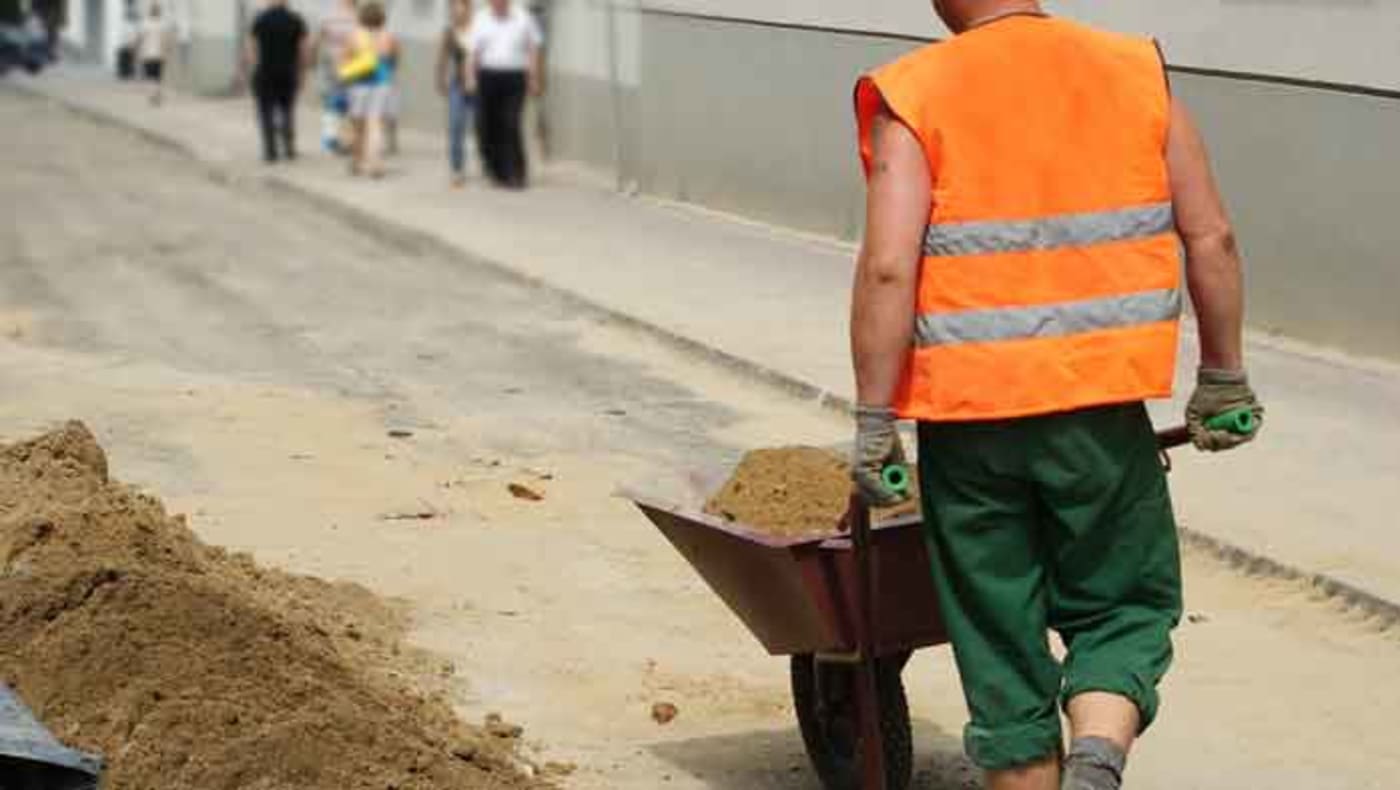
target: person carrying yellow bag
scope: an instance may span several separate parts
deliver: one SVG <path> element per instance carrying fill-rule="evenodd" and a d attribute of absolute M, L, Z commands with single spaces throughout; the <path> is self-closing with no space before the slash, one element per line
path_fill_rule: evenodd
<path fill-rule="evenodd" d="M 368 2 L 361 6 L 358 14 L 359 26 L 337 73 L 343 83 L 348 83 L 349 113 L 352 123 L 351 174 L 366 173 L 375 178 L 383 176 L 382 156 L 385 117 L 391 96 L 393 71 L 399 55 L 399 44 L 395 36 L 385 29 L 386 16 L 382 3 Z"/>
<path fill-rule="evenodd" d="M 353 52 L 348 60 L 340 66 L 338 73 L 340 80 L 344 83 L 356 83 L 374 75 L 379 67 L 379 54 L 367 39 L 357 40 L 358 50 Z"/>

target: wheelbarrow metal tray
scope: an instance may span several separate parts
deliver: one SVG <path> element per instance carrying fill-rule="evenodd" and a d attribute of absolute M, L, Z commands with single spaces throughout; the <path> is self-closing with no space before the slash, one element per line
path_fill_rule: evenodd
<path fill-rule="evenodd" d="M 746 526 L 639 496 L 628 495 L 772 655 L 854 652 L 856 644 L 856 565 L 851 541 L 838 537 L 779 539 Z M 876 649 L 883 656 L 947 642 L 919 520 L 912 517 L 882 525 L 873 533 L 872 556 L 875 575 Z"/>

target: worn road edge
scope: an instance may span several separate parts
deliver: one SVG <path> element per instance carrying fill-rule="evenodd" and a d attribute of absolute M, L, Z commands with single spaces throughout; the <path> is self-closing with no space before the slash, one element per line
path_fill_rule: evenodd
<path fill-rule="evenodd" d="M 214 180 L 230 184 L 248 180 L 301 199 L 333 216 L 378 229 L 386 240 L 416 250 L 423 250 L 488 268 L 512 280 L 547 293 L 614 324 L 648 335 L 670 346 L 795 397 L 847 415 L 855 406 L 850 400 L 774 368 L 738 356 L 598 302 L 578 292 L 525 273 L 509 264 L 475 254 L 447 241 L 431 231 L 397 222 L 273 173 L 247 178 L 230 163 L 212 159 L 178 138 L 136 125 L 117 115 L 66 96 L 20 82 L 17 89 L 31 96 L 57 103 L 69 111 L 101 125 L 129 132 L 148 142 L 177 153 L 203 167 Z M 1306 571 L 1187 527 L 1179 528 L 1185 544 L 1247 574 L 1301 583 L 1376 620 L 1382 630 L 1400 626 L 1400 604 L 1328 575 Z"/>

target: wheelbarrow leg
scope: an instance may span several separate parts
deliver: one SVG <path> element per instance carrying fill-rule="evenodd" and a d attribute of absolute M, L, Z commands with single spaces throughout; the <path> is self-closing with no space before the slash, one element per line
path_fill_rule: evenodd
<path fill-rule="evenodd" d="M 885 746 L 879 707 L 875 662 L 867 657 L 861 661 L 859 686 L 857 694 L 857 706 L 860 729 L 862 790 L 886 790 Z"/>
<path fill-rule="evenodd" d="M 858 580 L 857 632 L 860 659 L 856 690 L 856 702 L 861 748 L 862 790 L 886 790 L 885 746 L 881 720 L 878 666 L 876 616 L 874 601 L 876 586 L 875 570 L 871 552 L 872 531 L 869 507 L 859 495 L 853 495 L 850 508 L 850 521 Z"/>

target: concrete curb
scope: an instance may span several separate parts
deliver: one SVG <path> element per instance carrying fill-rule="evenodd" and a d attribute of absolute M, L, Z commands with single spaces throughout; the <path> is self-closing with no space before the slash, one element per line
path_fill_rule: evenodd
<path fill-rule="evenodd" d="M 1357 611 L 1374 620 L 1381 631 L 1400 626 L 1400 604 L 1382 598 L 1356 586 L 1328 575 L 1308 572 L 1188 528 L 1180 527 L 1179 532 L 1185 545 L 1193 549 L 1204 552 L 1232 568 L 1249 576 L 1258 576 L 1296 583 L 1317 592 L 1322 598 L 1339 602 L 1349 610 Z"/>
<path fill-rule="evenodd" d="M 127 131 L 157 146 L 178 153 L 203 167 L 217 181 L 234 184 L 251 180 L 309 203 L 325 213 L 363 226 L 375 228 L 383 239 L 411 250 L 428 252 L 487 268 L 512 281 L 545 292 L 612 325 L 624 327 L 660 341 L 673 348 L 799 399 L 849 416 L 855 406 L 851 400 L 782 371 L 736 355 L 596 301 L 583 294 L 536 277 L 500 261 L 478 256 L 429 231 L 400 223 L 270 172 L 247 180 L 227 162 L 211 158 L 176 137 L 141 127 L 119 116 L 74 99 L 20 83 L 17 87 L 26 94 L 54 102 L 75 114 L 102 125 Z M 1400 626 L 1400 604 L 1328 575 L 1308 572 L 1189 528 L 1180 527 L 1183 543 L 1251 576 L 1260 576 L 1303 584 L 1336 601 L 1377 620 L 1381 630 Z"/>

